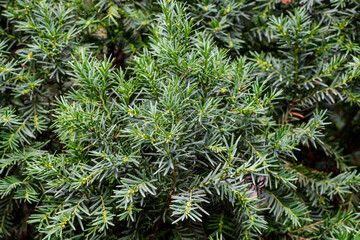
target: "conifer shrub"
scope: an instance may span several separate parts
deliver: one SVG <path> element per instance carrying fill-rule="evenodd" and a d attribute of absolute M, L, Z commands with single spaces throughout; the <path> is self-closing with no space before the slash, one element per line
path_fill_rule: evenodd
<path fill-rule="evenodd" d="M 357 1 L 296 1 L 286 0 L 266 1 L 236 1 L 222 0 L 174 1 L 170 0 L 144 1 L 24 1 L 2 2 L 0 57 L 0 235 L 2 239 L 353 239 L 359 238 L 359 198 L 360 176 L 356 160 L 359 92 L 358 84 L 360 69 Z"/>

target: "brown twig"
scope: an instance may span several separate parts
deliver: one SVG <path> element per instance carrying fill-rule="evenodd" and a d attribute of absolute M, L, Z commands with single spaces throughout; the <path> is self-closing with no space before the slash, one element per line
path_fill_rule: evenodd
<path fill-rule="evenodd" d="M 165 212 L 170 206 L 171 200 L 172 200 L 172 196 L 174 193 L 176 182 L 177 176 L 177 172 L 178 168 L 176 166 L 174 169 L 173 181 L 172 186 L 167 197 L 165 205 L 161 211 L 161 213 L 159 217 L 155 223 L 155 225 L 153 233 L 150 239 L 150 240 L 154 240 L 155 237 L 160 225 L 161 218 Z"/>
<path fill-rule="evenodd" d="M 354 163 L 357 167 L 358 163 L 357 158 L 354 152 L 351 153 L 353 160 Z"/>
<path fill-rule="evenodd" d="M 300 236 L 289 234 L 291 233 L 287 233 L 288 236 L 290 237 L 299 239 L 304 240 L 311 240 L 309 238 L 305 238 Z"/>
<path fill-rule="evenodd" d="M 283 126 L 285 123 L 286 123 L 291 112 L 294 107 L 296 102 L 296 98 L 294 97 L 292 100 L 292 102 L 291 106 L 286 115 L 282 123 Z"/>

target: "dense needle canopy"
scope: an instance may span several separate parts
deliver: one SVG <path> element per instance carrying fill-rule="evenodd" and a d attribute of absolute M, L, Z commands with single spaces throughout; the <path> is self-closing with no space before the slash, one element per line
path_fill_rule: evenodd
<path fill-rule="evenodd" d="M 244 1 L 227 0 L 149 1 L 14 0 L 0 2 L 0 239 L 358 239 L 360 175 L 357 171 L 360 146 L 358 140 L 359 129 L 360 21 L 360 3 L 355 0 L 306 1 L 302 0 Z"/>

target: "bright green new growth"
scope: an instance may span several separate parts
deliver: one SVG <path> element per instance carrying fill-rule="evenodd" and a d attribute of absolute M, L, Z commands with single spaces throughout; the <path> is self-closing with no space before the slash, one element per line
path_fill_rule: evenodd
<path fill-rule="evenodd" d="M 126 71 L 114 68 L 113 61 L 110 57 L 96 58 L 89 47 L 79 47 L 81 41 L 74 41 L 85 28 L 80 27 L 83 20 L 62 25 L 61 33 L 52 45 L 70 51 L 44 50 L 41 36 L 29 30 L 31 41 L 15 61 L 11 59 L 4 40 L 1 46 L 1 90 L 14 89 L 13 96 L 22 103 L 19 111 L 2 98 L 0 113 L 0 144 L 1 154 L 0 207 L 1 220 L 0 235 L 11 237 L 14 233 L 10 211 L 23 201 L 37 205 L 26 221 L 34 227 L 35 239 L 261 239 L 277 239 L 278 235 L 291 239 L 359 239 L 358 193 L 360 185 L 360 175 L 326 139 L 325 130 L 329 124 L 325 102 L 333 103 L 344 99 L 357 104 L 359 100 L 355 80 L 359 78 L 360 60 L 355 55 L 358 47 L 343 46 L 329 29 L 326 21 L 314 26 L 305 7 L 295 9 L 286 16 L 271 16 L 266 34 L 272 38 L 279 50 L 276 54 L 252 51 L 250 56 L 229 57 L 229 52 L 218 46 L 214 39 L 223 43 L 223 34 L 212 36 L 211 30 L 197 26 L 185 4 L 163 0 L 158 3 L 161 10 L 153 20 L 147 47 L 136 53 Z M 297 151 L 309 146 L 320 149 L 335 159 L 340 171 L 336 174 L 311 169 L 297 159 Z M 44 90 L 43 79 L 60 82 L 59 88 L 65 90 L 72 84 L 73 89 L 57 97 L 52 118 L 46 116 L 51 100 L 35 102 L 42 95 L 49 97 Z M 49 122 L 61 145 L 61 151 L 55 153 L 43 148 L 48 143 L 38 136 L 46 129 Z M 31 58 L 36 58 L 33 67 L 49 57 L 45 54 L 55 54 L 44 72 L 33 72 L 25 67 L 19 71 L 20 66 Z M 111 2 L 105 19 L 111 24 L 118 24 L 115 4 Z M 72 19 L 70 12 L 60 7 L 55 16 Z M 271 3 L 257 6 L 265 16 L 271 7 Z M 236 11 L 252 5 L 234 4 Z M 41 3 L 39 9 L 52 8 L 51 4 Z M 25 21 L 19 23 L 18 29 L 27 28 Z M 210 25 L 216 28 L 218 23 L 215 18 Z M 236 21 L 235 15 L 230 15 L 231 21 Z M 44 117 L 37 117 L 38 110 Z M 41 24 L 37 28 L 42 35 Z M 34 13 L 38 18 L 42 13 Z"/>

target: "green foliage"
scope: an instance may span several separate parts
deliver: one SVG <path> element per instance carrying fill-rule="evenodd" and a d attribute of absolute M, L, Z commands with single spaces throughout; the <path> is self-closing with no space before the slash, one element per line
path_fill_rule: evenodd
<path fill-rule="evenodd" d="M 322 4 L 318 1 L 240 1 L 218 0 L 170 1 L 95 1 L 18 0 L 2 2 L 0 37 L 0 237 L 6 239 L 125 239 L 359 239 L 359 200 L 360 174 L 357 170 L 356 155 L 359 147 L 357 142 L 343 143 L 342 139 L 356 134 L 358 122 L 360 60 L 357 28 L 360 20 L 357 1 L 331 1 Z"/>

